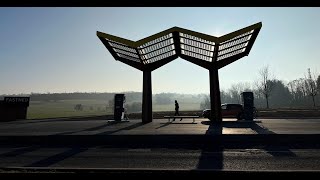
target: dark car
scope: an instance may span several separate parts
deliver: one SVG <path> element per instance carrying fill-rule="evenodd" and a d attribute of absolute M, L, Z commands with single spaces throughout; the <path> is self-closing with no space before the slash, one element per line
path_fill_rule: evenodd
<path fill-rule="evenodd" d="M 238 120 L 243 119 L 243 106 L 240 104 L 222 104 L 221 107 L 221 113 L 223 118 L 237 118 Z M 203 110 L 202 116 L 206 118 L 210 118 L 211 109 L 207 109 Z M 254 118 L 256 115 L 256 111 L 254 107 Z"/>

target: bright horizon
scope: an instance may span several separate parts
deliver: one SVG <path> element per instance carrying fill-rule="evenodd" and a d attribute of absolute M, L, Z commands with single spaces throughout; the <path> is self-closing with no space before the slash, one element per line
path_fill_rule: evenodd
<path fill-rule="evenodd" d="M 175 26 L 180 27 L 214 36 L 220 36 L 262 21 L 262 28 L 251 50 L 250 54 L 219 70 L 220 90 L 227 90 L 234 84 L 241 82 L 253 83 L 258 77 L 258 71 L 264 66 L 269 65 L 270 70 L 277 79 L 287 82 L 305 76 L 309 67 L 313 73 L 320 74 L 320 52 L 318 48 L 320 25 L 320 8 L 240 8 L 179 8 L 175 7 L 157 8 L 139 8 L 135 7 L 127 8 L 7 8 L 2 7 L 0 11 L 0 21 L 2 25 L 0 32 L 1 41 L 0 46 L 0 94 L 40 93 L 103 92 L 142 92 L 142 72 L 115 60 L 96 35 L 96 30 L 135 41 Z M 209 71 L 179 58 L 152 72 L 152 94 L 164 93 L 199 94 L 209 94 Z"/>

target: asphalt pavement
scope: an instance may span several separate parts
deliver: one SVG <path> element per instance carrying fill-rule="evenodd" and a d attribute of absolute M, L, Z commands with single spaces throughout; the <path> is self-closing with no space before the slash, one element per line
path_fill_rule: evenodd
<path fill-rule="evenodd" d="M 173 122 L 166 119 L 156 119 L 151 123 L 144 124 L 139 120 L 133 120 L 117 122 L 108 120 L 86 120 L 58 119 L 24 120 L 5 122 L 0 122 L 0 171 L 5 172 L 25 169 L 64 171 L 114 171 L 150 170 L 171 171 L 175 172 L 200 170 L 238 172 L 259 172 L 263 171 L 306 172 L 320 172 L 320 119 L 257 119 L 251 122 L 232 119 L 226 119 L 220 124 L 212 123 L 206 119 L 199 118 L 194 123 L 192 119 L 177 120 Z"/>

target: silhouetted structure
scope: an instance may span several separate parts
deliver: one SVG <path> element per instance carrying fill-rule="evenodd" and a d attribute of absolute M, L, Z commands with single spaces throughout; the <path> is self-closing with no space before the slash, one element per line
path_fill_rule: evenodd
<path fill-rule="evenodd" d="M 254 104 L 254 99 L 253 92 L 242 92 L 241 95 L 242 103 L 243 107 L 244 117 L 245 120 L 249 120 L 251 121 L 253 120 Z"/>
<path fill-rule="evenodd" d="M 154 70 L 166 64 L 179 57 L 209 70 L 210 84 L 210 96 L 212 113 L 214 113 L 212 117 L 214 121 L 221 122 L 221 106 L 218 70 L 223 67 L 243 57 L 248 55 L 259 32 L 263 24 L 260 22 L 239 30 L 220 37 L 216 37 L 177 27 L 174 27 L 135 42 L 130 40 L 97 31 L 97 35 L 99 38 L 115 59 L 142 71 L 143 71 L 143 89 L 142 112 L 142 122 L 146 123 L 152 121 L 152 96 L 151 73 Z"/>
<path fill-rule="evenodd" d="M 124 112 L 125 114 L 124 108 L 125 98 L 125 94 L 115 94 L 114 99 L 114 120 L 116 121 L 120 121 L 124 119 Z"/>
<path fill-rule="evenodd" d="M 0 120 L 4 121 L 8 121 L 20 119 L 26 119 L 27 115 L 27 110 L 29 105 L 30 99 L 30 97 L 4 97 L 4 101 L 0 101 Z"/>

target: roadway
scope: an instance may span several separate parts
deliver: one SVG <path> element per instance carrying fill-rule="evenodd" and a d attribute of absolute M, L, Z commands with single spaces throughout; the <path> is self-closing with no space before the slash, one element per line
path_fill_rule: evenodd
<path fill-rule="evenodd" d="M 0 170 L 5 172 L 11 169 L 38 168 L 74 171 L 76 169 L 119 169 L 124 170 L 129 169 L 144 170 L 148 169 L 163 170 L 188 170 L 235 171 L 320 171 L 320 119 L 257 119 L 253 122 L 237 121 L 233 119 L 227 119 L 220 124 L 213 124 L 206 120 L 201 118 L 192 123 L 192 119 L 186 119 L 182 121 L 169 122 L 165 119 L 159 119 L 147 124 L 142 124 L 140 120 L 131 120 L 119 123 L 106 120 L 78 120 L 62 119 L 26 120 L 6 122 L 0 122 Z"/>
<path fill-rule="evenodd" d="M 300 170 L 309 171 L 320 170 L 320 149 L 289 149 L 285 147 L 272 147 L 257 149 L 258 148 L 244 149 L 223 149 L 215 150 L 187 149 L 148 148 L 110 148 L 101 146 L 91 147 L 48 147 L 34 146 L 6 147 L 1 146 L 0 149 L 0 167 L 4 168 L 40 168 L 38 167 L 56 169 L 62 168 L 66 169 L 81 168 L 94 168 L 98 169 L 104 168 L 117 169 L 149 169 L 172 170 L 204 170 L 243 171 L 263 171 Z"/>

